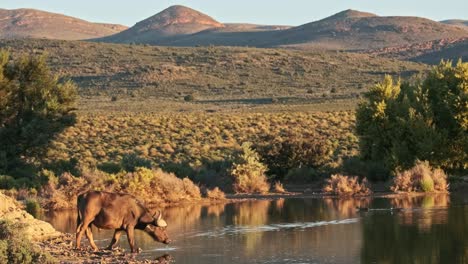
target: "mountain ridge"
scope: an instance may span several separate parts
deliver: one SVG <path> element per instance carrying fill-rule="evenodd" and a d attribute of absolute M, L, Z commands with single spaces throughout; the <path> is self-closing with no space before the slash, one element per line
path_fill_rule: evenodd
<path fill-rule="evenodd" d="M 116 24 L 98 23 L 91 22 L 81 19 L 61 14 L 34 9 L 25 8 L 19 9 L 0 9 L 0 38 L 6 39 L 25 38 L 41 38 L 54 39 L 71 40 L 90 39 L 114 34 L 126 28 L 125 26 Z"/>

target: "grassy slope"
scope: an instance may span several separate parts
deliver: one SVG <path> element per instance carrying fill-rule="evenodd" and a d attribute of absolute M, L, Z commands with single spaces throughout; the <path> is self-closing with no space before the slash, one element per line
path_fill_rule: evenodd
<path fill-rule="evenodd" d="M 124 45 L 67 41 L 35 40 L 20 40 L 12 41 L 2 40 L 0 47 L 8 48 L 15 54 L 21 53 L 48 54 L 50 65 L 54 71 L 62 75 L 71 77 L 79 86 L 82 95 L 125 95 L 164 98 L 180 100 L 187 94 L 196 94 L 199 100 L 215 102 L 238 102 L 235 100 L 250 100 L 255 103 L 269 102 L 273 96 L 283 100 L 295 99 L 303 101 L 325 97 L 334 98 L 348 98 L 355 97 L 369 86 L 382 79 L 385 74 L 404 77 L 427 70 L 427 65 L 390 59 L 372 58 L 369 55 L 319 51 L 306 52 L 276 49 L 239 48 L 225 47 L 175 48 L 137 45 Z"/>
<path fill-rule="evenodd" d="M 68 16 L 32 9 L 16 9 L 12 10 L 0 9 L 0 38 L 4 39 L 21 38 L 36 38 L 59 39 L 71 40 L 96 38 L 115 34 L 127 28 L 121 25 L 98 23 L 94 23 Z"/>

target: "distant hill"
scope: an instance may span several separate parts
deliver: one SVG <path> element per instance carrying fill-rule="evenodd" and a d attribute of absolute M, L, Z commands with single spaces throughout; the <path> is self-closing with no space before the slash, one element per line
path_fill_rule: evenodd
<path fill-rule="evenodd" d="M 261 26 L 245 24 L 222 24 L 208 16 L 192 9 L 181 6 L 173 6 L 150 18 L 138 23 L 133 27 L 116 35 L 100 39 L 105 42 L 126 43 L 136 43 L 172 46 L 196 46 L 201 45 L 275 47 L 290 47 L 304 49 L 316 48 L 336 50 L 358 50 L 375 49 L 393 46 L 409 45 L 417 43 L 450 38 L 460 38 L 468 36 L 468 31 L 461 28 L 418 17 L 382 17 L 374 14 L 352 10 L 346 10 L 321 20 L 295 27 L 279 26 Z"/>
<path fill-rule="evenodd" d="M 6 39 L 29 38 L 45 38 L 50 39 L 73 40 L 97 38 L 114 34 L 128 28 L 120 25 L 97 23 L 93 23 L 83 20 L 63 15 L 31 9 L 18 9 L 12 10 L 0 9 L 0 39 Z"/>
<path fill-rule="evenodd" d="M 447 60 L 452 60 L 456 61 L 459 59 L 463 59 L 464 61 L 468 61 L 468 37 L 464 38 L 456 39 L 442 39 L 424 42 L 408 45 L 396 46 L 364 51 L 364 53 L 377 56 L 402 60 L 409 60 L 433 64 L 438 64 L 442 59 Z"/>
<path fill-rule="evenodd" d="M 201 100 L 239 102 L 243 100 L 282 98 L 296 98 L 300 100 L 317 100 L 325 98 L 355 98 L 376 82 L 382 80 L 385 74 L 405 78 L 428 69 L 427 65 L 390 59 L 374 58 L 368 55 L 325 51 L 300 51 L 280 49 L 267 49 L 232 47 L 160 47 L 144 45 L 128 45 L 74 41 L 36 40 L 2 40 L 0 44 L 0 48 L 7 47 L 15 54 L 25 53 L 49 54 L 49 62 L 54 72 L 69 77 L 79 85 L 81 96 L 110 95 L 165 98 L 172 100 L 182 100 L 185 95 L 193 94 Z"/>
<path fill-rule="evenodd" d="M 453 20 L 449 20 L 439 21 L 442 23 L 450 25 L 459 27 L 464 28 L 467 30 L 468 30 L 468 20 L 452 19 Z"/>
<path fill-rule="evenodd" d="M 161 41 L 176 36 L 186 35 L 196 33 L 205 30 L 225 27 L 223 24 L 204 14 L 184 6 L 176 5 L 168 8 L 157 14 L 138 23 L 134 26 L 118 34 L 101 39 L 103 41 L 107 42 L 130 43 L 142 43 L 157 44 Z"/>
<path fill-rule="evenodd" d="M 317 47 L 329 49 L 360 50 L 373 49 L 394 46 L 406 45 L 440 39 L 449 38 L 459 38 L 468 36 L 468 31 L 423 18 L 417 17 L 383 17 L 368 13 L 351 10 L 347 10 L 324 19 L 280 32 L 275 37 L 276 41 L 273 45 L 280 46 L 291 46 L 301 48 Z"/>
<path fill-rule="evenodd" d="M 468 37 L 467 39 L 448 45 L 442 49 L 436 50 L 422 54 L 411 59 L 411 60 L 421 62 L 432 64 L 438 64 L 442 59 L 446 60 L 449 59 L 456 63 L 460 59 L 465 62 L 468 62 Z"/>

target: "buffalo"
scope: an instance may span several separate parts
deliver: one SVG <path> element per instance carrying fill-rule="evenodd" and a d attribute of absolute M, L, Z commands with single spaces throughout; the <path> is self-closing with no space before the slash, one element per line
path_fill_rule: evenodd
<path fill-rule="evenodd" d="M 94 251 L 99 250 L 94 242 L 91 227 L 93 225 L 101 229 L 114 229 L 115 231 L 111 242 L 107 249 L 113 249 L 118 242 L 122 232 L 126 232 L 132 254 L 139 252 L 135 246 L 134 233 L 135 229 L 142 230 L 149 234 L 154 240 L 168 245 L 170 241 L 166 232 L 167 223 L 163 220 L 161 211 L 152 215 L 145 206 L 132 195 L 97 191 L 89 191 L 78 196 L 77 201 L 78 216 L 77 217 L 76 244 L 76 249 L 80 248 L 81 239 L 84 233 L 85 233 Z"/>

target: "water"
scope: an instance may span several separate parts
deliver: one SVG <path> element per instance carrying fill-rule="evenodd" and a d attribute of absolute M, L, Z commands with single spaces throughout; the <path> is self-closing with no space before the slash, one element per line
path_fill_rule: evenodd
<path fill-rule="evenodd" d="M 307 263 L 468 263 L 468 206 L 464 205 L 463 199 L 439 195 L 415 198 L 311 199 L 282 199 L 270 201 L 262 200 L 223 205 L 205 206 L 195 205 L 182 208 L 167 209 L 164 213 L 169 226 L 168 233 L 174 242 L 168 246 L 155 242 L 143 232 L 136 232 L 136 244 L 144 250 L 137 258 L 154 259 L 166 254 L 171 255 L 176 263 L 193 263 L 197 264 L 222 263 Z M 59 212 L 46 217 L 60 231 L 73 233 L 76 226 L 76 216 L 74 212 Z M 98 246 L 105 247 L 110 241 L 113 231 L 99 231 L 94 228 L 93 233 Z M 356 212 L 356 206 L 372 208 L 369 212 Z M 128 249 L 126 237 L 122 236 L 120 246 Z M 404 210 L 389 210 L 393 207 Z"/>

